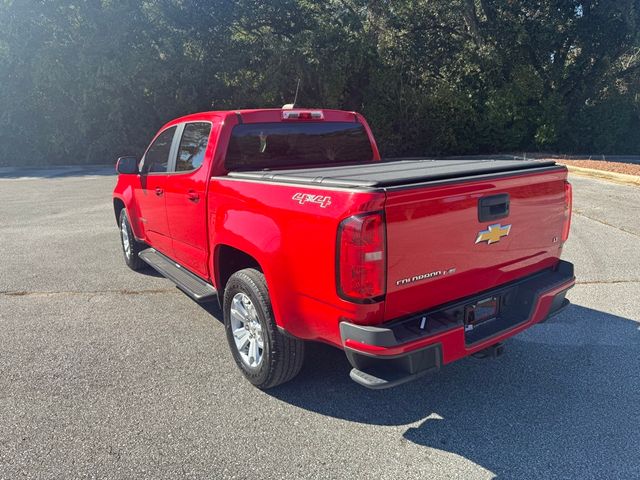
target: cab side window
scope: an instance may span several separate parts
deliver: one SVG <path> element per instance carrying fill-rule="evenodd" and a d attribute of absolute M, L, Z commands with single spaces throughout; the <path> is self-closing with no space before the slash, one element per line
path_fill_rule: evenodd
<path fill-rule="evenodd" d="M 196 170 L 202 165 L 211 129 L 211 124 L 203 122 L 194 122 L 185 125 L 178 151 L 175 172 L 184 172 Z"/>
<path fill-rule="evenodd" d="M 168 162 L 172 143 L 176 127 L 171 127 L 161 133 L 148 149 L 144 157 L 143 164 L 141 171 L 143 174 L 150 173 L 166 173 L 168 168 Z"/>

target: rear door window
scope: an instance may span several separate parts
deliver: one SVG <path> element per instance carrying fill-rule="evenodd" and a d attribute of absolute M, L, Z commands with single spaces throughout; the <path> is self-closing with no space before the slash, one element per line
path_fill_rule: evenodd
<path fill-rule="evenodd" d="M 141 171 L 143 174 L 150 173 L 167 173 L 169 157 L 176 126 L 167 129 L 160 134 L 148 149 L 144 157 Z"/>
<path fill-rule="evenodd" d="M 177 155 L 175 172 L 186 172 L 195 170 L 202 165 L 211 129 L 211 124 L 206 122 L 196 122 L 186 124 L 184 128 Z"/>
<path fill-rule="evenodd" d="M 363 125 L 355 122 L 280 122 L 276 123 L 252 123 L 236 125 L 233 129 L 225 161 L 226 168 L 230 170 L 241 170 L 346 164 L 373 161 L 373 151 L 368 137 Z"/>

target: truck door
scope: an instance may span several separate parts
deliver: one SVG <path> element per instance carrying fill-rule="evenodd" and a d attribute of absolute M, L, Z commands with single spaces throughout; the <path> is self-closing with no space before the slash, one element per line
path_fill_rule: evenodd
<path fill-rule="evenodd" d="M 207 258 L 207 215 L 206 188 L 209 181 L 209 174 L 205 159 L 211 155 L 213 148 L 209 139 L 215 137 L 215 128 L 211 122 L 200 121 L 181 124 L 176 135 L 180 137 L 176 153 L 171 160 L 169 179 L 165 187 L 167 215 L 173 246 L 175 260 L 202 277 L 208 277 Z"/>
<path fill-rule="evenodd" d="M 165 200 L 165 185 L 166 185 L 170 154 L 176 130 L 175 125 L 160 133 L 147 150 L 141 162 L 139 181 L 135 188 L 134 193 L 140 212 L 139 220 L 149 242 L 156 249 L 172 257 L 172 245 L 168 225 Z"/>

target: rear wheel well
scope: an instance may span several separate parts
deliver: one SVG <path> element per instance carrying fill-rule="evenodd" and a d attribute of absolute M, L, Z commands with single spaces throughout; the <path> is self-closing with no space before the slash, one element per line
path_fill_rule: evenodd
<path fill-rule="evenodd" d="M 121 199 L 117 198 L 116 197 L 113 201 L 114 207 L 115 216 L 117 224 L 119 225 L 120 213 L 125 207 L 124 203 Z"/>
<path fill-rule="evenodd" d="M 260 265 L 254 257 L 236 248 L 226 245 L 221 245 L 216 249 L 215 264 L 215 269 L 217 280 L 216 285 L 218 292 L 223 292 L 227 282 L 233 273 L 246 268 L 253 268 L 264 273 Z"/>

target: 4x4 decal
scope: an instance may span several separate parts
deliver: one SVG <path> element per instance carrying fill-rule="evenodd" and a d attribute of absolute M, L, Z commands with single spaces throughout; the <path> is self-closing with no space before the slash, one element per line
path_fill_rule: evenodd
<path fill-rule="evenodd" d="M 320 205 L 321 208 L 325 208 L 331 204 L 331 197 L 329 196 L 318 195 L 308 194 L 298 192 L 293 195 L 292 199 L 297 201 L 302 205 L 306 203 L 314 203 Z"/>

